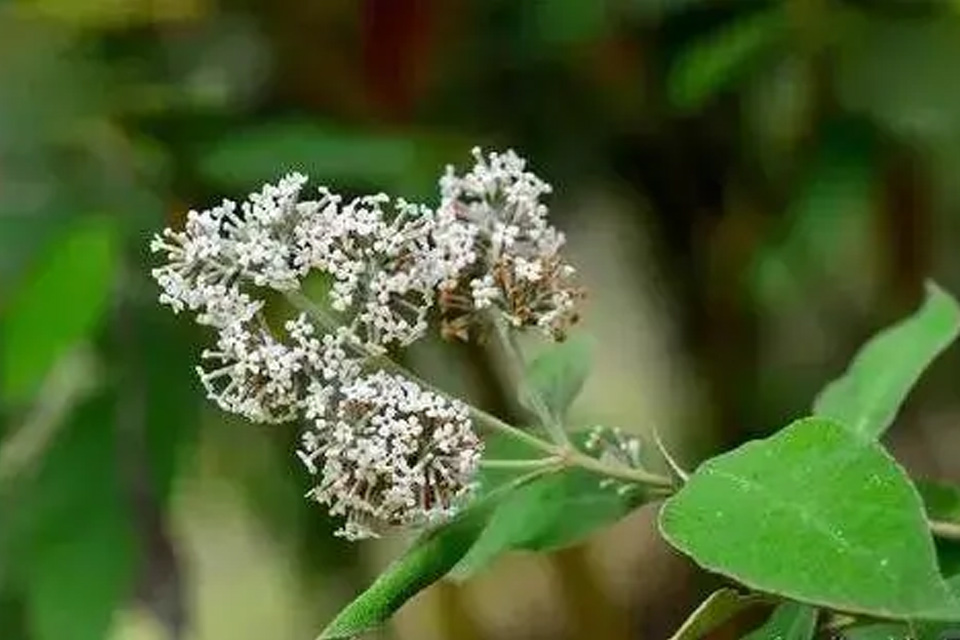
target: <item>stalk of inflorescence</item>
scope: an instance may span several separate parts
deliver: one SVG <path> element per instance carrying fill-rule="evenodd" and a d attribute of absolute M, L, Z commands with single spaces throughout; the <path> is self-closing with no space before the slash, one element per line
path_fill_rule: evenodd
<path fill-rule="evenodd" d="M 468 408 L 476 420 L 491 429 L 523 442 L 545 453 L 556 454 L 555 447 L 550 443 L 509 424 L 475 406 L 468 404 Z M 399 374 L 447 398 L 454 399 L 452 395 L 412 372 L 383 353 L 374 353 L 362 345 L 354 345 L 350 347 L 368 361 L 376 364 L 391 372 Z M 300 291 L 291 291 L 286 293 L 286 299 L 299 310 L 309 315 L 314 322 L 327 329 L 335 328 L 339 324 L 318 305 Z"/>
<path fill-rule="evenodd" d="M 546 457 L 529 460 L 485 460 L 480 463 L 489 468 L 514 468 L 533 469 L 539 467 L 579 467 L 609 478 L 661 489 L 671 489 L 675 485 L 670 478 L 641 469 L 605 462 L 585 454 L 576 449 L 565 436 L 560 443 L 550 441 L 516 427 L 493 415 L 467 402 L 468 409 L 477 422 L 491 432 L 495 432 L 528 445 L 544 453 Z M 445 397 L 452 398 L 451 394 L 422 378 L 382 353 L 375 353 L 361 345 L 352 345 L 361 356 L 392 372 L 397 373 Z M 300 291 L 286 292 L 286 298 L 294 307 L 310 316 L 312 320 L 325 329 L 335 328 L 338 324 L 323 308 Z M 544 407 L 542 416 L 550 415 Z"/>

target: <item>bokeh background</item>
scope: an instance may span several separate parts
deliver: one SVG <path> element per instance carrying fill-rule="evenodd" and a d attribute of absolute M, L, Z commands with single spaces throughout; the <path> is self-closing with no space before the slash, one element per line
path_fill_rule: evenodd
<path fill-rule="evenodd" d="M 687 464 L 773 430 L 807 411 L 816 389 L 839 372 L 864 338 L 918 304 L 926 277 L 960 292 L 960 1 L 948 0 L 10 0 L 0 3 L 0 637 L 4 640 L 309 639 L 407 543 L 401 538 L 353 545 L 334 539 L 325 514 L 302 499 L 308 481 L 292 454 L 297 427 L 261 427 L 231 419 L 205 403 L 192 369 L 208 335 L 156 305 L 147 245 L 151 233 L 227 196 L 237 198 L 294 168 L 344 193 L 383 191 L 432 203 L 444 164 L 468 165 L 470 147 L 516 148 L 554 188 L 553 213 L 590 293 L 581 330 L 597 337 L 595 373 L 573 411 L 573 423 L 614 425 L 643 434 L 656 426 Z M 467 585 L 437 584 L 408 605 L 379 637 L 416 640 L 665 638 L 714 583 L 659 543 L 648 506 L 586 544 L 548 556 L 511 555 Z M 913 396 L 889 439 L 899 459 L 915 474 L 960 481 L 960 352 L 943 357 Z M 482 349 L 434 341 L 407 353 L 410 366 L 501 416 L 523 419 L 497 360 Z"/>

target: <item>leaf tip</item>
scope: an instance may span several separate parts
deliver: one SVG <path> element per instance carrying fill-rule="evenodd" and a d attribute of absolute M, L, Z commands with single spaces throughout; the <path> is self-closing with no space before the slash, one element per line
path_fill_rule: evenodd
<path fill-rule="evenodd" d="M 951 311 L 952 316 L 960 323 L 960 305 L 954 296 L 932 279 L 927 279 L 924 284 L 925 291 L 928 304 L 936 300 L 940 302 Z"/>

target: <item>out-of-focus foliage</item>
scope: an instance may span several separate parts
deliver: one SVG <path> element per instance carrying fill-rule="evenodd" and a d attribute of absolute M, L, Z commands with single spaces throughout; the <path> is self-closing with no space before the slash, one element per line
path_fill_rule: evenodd
<path fill-rule="evenodd" d="M 69 231 L 69 237 L 57 241 L 47 248 L 48 255 L 40 257 L 34 271 L 25 281 L 21 290 L 14 293 L 4 313 L 3 387 L 7 401 L 15 402 L 34 392 L 43 376 L 70 346 L 83 340 L 104 315 L 111 293 L 116 266 L 115 232 L 111 221 L 91 220 Z M 62 313 L 63 308 L 71 309 L 69 313 Z"/>
<path fill-rule="evenodd" d="M 216 511 L 196 486 L 228 485 L 296 573 L 314 624 L 356 594 L 372 561 L 370 547 L 350 547 L 329 536 L 333 526 L 300 496 L 306 484 L 291 455 L 296 433 L 230 423 L 214 411 L 202 412 L 202 392 L 193 375 L 198 330 L 156 306 L 146 246 L 151 232 L 182 221 L 186 209 L 241 195 L 285 171 L 299 169 L 344 191 L 384 191 L 430 200 L 443 164 L 461 161 L 473 144 L 519 148 L 555 186 L 556 216 L 571 238 L 584 237 L 583 257 L 613 255 L 614 247 L 585 246 L 607 229 L 629 246 L 618 272 L 581 267 L 625 335 L 601 335 L 597 369 L 640 376 L 667 372 L 602 367 L 624 336 L 652 331 L 635 299 L 653 290 L 677 335 L 654 336 L 702 397 L 681 412 L 691 423 L 657 427 L 696 434 L 691 456 L 733 445 L 802 411 L 821 379 L 840 368 L 864 336 L 917 303 L 930 274 L 954 291 L 960 283 L 960 84 L 960 5 L 951 0 L 455 0 L 378 0 L 258 3 L 235 0 L 15 0 L 0 8 L 0 638 L 106 638 L 121 612 L 139 604 L 172 638 L 196 631 L 201 617 L 184 536 L 178 533 L 179 495 L 201 512 Z M 694 606 L 670 609 L 683 585 L 606 597 L 581 549 L 555 555 L 549 570 L 558 616 L 523 616 L 503 637 L 544 637 L 551 624 L 593 629 L 592 638 L 620 637 L 610 613 L 623 605 L 641 637 L 666 637 Z M 486 352 L 428 347 L 429 366 L 495 412 L 523 416 Z M 957 416 L 956 358 L 946 357 L 906 411 L 904 423 L 952 423 Z M 929 475 L 960 475 L 945 434 L 932 427 L 893 433 Z M 455 589 L 436 614 L 448 638 L 481 634 Z M 644 429 L 651 420 L 631 414 L 623 427 Z M 651 584 L 668 584 L 676 575 L 644 575 Z M 649 392 L 632 379 L 609 386 Z M 599 410 L 583 404 L 578 419 Z M 229 614 L 244 621 L 245 605 Z"/>

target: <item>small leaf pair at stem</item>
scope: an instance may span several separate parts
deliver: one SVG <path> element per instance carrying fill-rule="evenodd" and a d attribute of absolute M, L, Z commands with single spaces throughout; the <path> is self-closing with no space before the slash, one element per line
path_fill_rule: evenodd
<path fill-rule="evenodd" d="M 877 441 L 893 421 L 903 401 L 923 371 L 956 338 L 960 324 L 960 310 L 950 296 L 930 284 L 926 302 L 915 315 L 876 336 L 859 353 L 846 373 L 825 388 L 814 404 L 814 417 L 801 419 L 765 440 L 755 441 L 705 462 L 661 511 L 660 528 L 667 540 L 706 569 L 724 574 L 754 589 L 792 600 L 856 614 L 912 621 L 960 621 L 960 603 L 940 572 L 929 519 L 957 515 L 950 491 L 926 489 L 929 498 L 926 510 L 914 482 Z M 933 520 L 933 531 L 947 532 L 952 523 Z"/>

